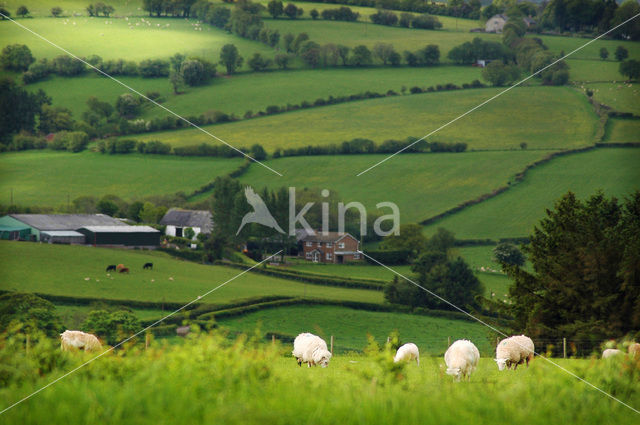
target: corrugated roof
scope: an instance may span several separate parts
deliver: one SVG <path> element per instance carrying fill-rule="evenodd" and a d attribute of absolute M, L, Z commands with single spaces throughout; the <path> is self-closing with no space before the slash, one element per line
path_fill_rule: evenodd
<path fill-rule="evenodd" d="M 172 225 L 182 227 L 198 227 L 202 229 L 201 231 L 205 233 L 211 233 L 213 225 L 211 212 L 204 210 L 187 210 L 172 208 L 164 215 L 159 224 L 166 225 Z"/>
<path fill-rule="evenodd" d="M 74 231 L 43 231 L 42 230 L 41 235 L 48 235 L 54 237 L 80 237 L 84 238 L 85 236 L 82 234 L 78 232 Z"/>
<path fill-rule="evenodd" d="M 124 226 L 123 222 L 115 218 L 102 214 L 14 214 L 9 215 L 19 221 L 39 230 L 75 230 L 82 227 L 89 226 Z"/>
<path fill-rule="evenodd" d="M 149 226 L 134 226 L 122 225 L 120 226 L 84 226 L 80 229 L 85 229 L 95 233 L 161 233 L 157 230 Z"/>

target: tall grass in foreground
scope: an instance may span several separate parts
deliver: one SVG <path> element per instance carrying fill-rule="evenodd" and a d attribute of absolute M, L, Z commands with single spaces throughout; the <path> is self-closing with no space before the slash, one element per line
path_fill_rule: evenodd
<path fill-rule="evenodd" d="M 419 368 L 414 364 L 396 366 L 385 356 L 336 356 L 327 369 L 299 367 L 289 354 L 290 347 L 260 343 L 243 336 L 233 342 L 221 335 L 201 335 L 186 339 L 183 345 L 171 346 L 154 343 L 147 351 L 131 348 L 106 355 L 0 416 L 0 422 L 19 424 L 63 423 L 144 424 L 193 424 L 198 423 L 237 424 L 334 424 L 338 423 L 361 424 L 384 423 L 418 424 L 433 423 L 453 424 L 576 423 L 586 424 L 633 423 L 639 418 L 636 413 L 596 391 L 541 359 L 534 361 L 531 367 L 499 373 L 492 360 L 482 358 L 478 369 L 469 382 L 455 383 L 445 374 L 442 358 L 423 358 Z M 620 359 L 609 360 L 560 360 L 562 365 L 638 409 L 640 403 L 638 382 L 640 364 Z M 65 354 L 61 357 L 60 366 L 52 370 L 33 368 L 29 377 L 23 373 L 5 381 L 0 391 L 0 410 L 90 358 L 91 354 Z M 3 340 L 2 361 L 6 376 L 8 353 L 18 347 Z M 56 356 L 57 348 L 45 341 L 40 354 Z"/>

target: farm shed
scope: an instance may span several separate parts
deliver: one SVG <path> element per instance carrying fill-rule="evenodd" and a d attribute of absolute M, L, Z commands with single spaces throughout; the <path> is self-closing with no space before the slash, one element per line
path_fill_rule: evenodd
<path fill-rule="evenodd" d="M 73 244 L 85 244 L 85 236 L 81 233 L 71 230 L 67 230 L 57 231 L 54 230 L 50 231 L 40 231 L 40 241 L 50 243 Z"/>
<path fill-rule="evenodd" d="M 171 236 L 184 237 L 184 230 L 187 228 L 191 228 L 195 232 L 194 239 L 199 234 L 211 234 L 213 227 L 212 215 L 210 211 L 202 210 L 187 210 L 172 208 L 164 215 L 159 224 L 166 226 L 166 235 Z"/>
<path fill-rule="evenodd" d="M 14 226 L 0 225 L 0 239 L 5 240 L 28 240 L 30 236 L 31 232 L 29 227 L 23 226 Z"/>
<path fill-rule="evenodd" d="M 155 248 L 159 245 L 161 232 L 149 226 L 134 226 L 122 225 L 120 226 L 86 226 L 78 229 L 77 231 L 86 237 L 86 243 L 91 245 L 116 246 Z"/>
<path fill-rule="evenodd" d="M 86 226 L 124 226 L 123 222 L 119 220 L 103 214 L 11 214 L 0 218 L 0 225 L 29 227 L 31 235 L 30 239 L 36 241 L 40 241 L 41 237 L 40 233 L 44 231 L 76 231 L 80 228 Z"/>

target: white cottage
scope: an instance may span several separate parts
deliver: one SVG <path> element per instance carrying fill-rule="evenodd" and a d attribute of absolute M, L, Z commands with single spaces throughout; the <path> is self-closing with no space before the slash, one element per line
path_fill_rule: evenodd
<path fill-rule="evenodd" d="M 201 233 L 204 234 L 211 234 L 213 227 L 213 223 L 211 211 L 195 210 L 187 210 L 171 208 L 164 216 L 160 222 L 160 224 L 166 226 L 165 234 L 171 236 L 184 237 L 184 233 L 185 229 L 190 228 L 195 232 L 194 239 Z"/>
<path fill-rule="evenodd" d="M 485 28 L 485 32 L 490 33 L 501 33 L 508 19 L 507 15 L 500 14 L 496 14 L 486 21 Z"/>

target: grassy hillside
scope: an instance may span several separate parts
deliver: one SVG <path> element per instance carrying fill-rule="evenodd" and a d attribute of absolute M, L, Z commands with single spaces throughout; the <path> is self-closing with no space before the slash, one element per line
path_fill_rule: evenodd
<path fill-rule="evenodd" d="M 371 334 L 379 341 L 384 342 L 391 331 L 398 330 L 402 341 L 416 343 L 424 356 L 443 354 L 447 347 L 447 337 L 451 337 L 452 341 L 465 338 L 473 340 L 480 350 L 485 356 L 490 355 L 491 347 L 487 328 L 476 322 L 394 313 L 373 312 L 330 306 L 292 306 L 252 313 L 236 318 L 219 321 L 221 325 L 232 330 L 245 331 L 259 327 L 262 332 L 276 332 L 294 336 L 302 332 L 311 332 L 320 336 L 329 342 L 330 336 L 334 335 L 334 349 L 339 353 L 352 350 L 363 350 L 367 344 L 367 333 Z"/>
<path fill-rule="evenodd" d="M 370 68 L 355 72 L 351 69 L 338 68 L 318 70 L 302 70 L 259 73 L 247 73 L 217 78 L 206 86 L 188 87 L 179 95 L 175 95 L 169 81 L 163 78 L 151 79 L 136 77 L 118 77 L 121 81 L 142 93 L 159 92 L 165 100 L 162 105 L 181 115 L 198 115 L 208 110 L 217 110 L 242 117 L 246 111 L 258 112 L 270 105 L 284 106 L 288 104 L 299 104 L 303 101 L 312 102 L 319 98 L 354 94 L 370 91 L 385 93 L 390 89 L 400 93 L 403 86 L 409 89 L 414 86 L 426 87 L 450 83 L 461 85 L 481 78 L 479 68 L 446 66 L 431 68 Z M 128 90 L 112 81 L 94 74 L 81 77 L 71 78 L 54 77 L 44 81 L 26 86 L 31 90 L 43 89 L 52 99 L 54 105 L 70 108 L 77 119 L 86 108 L 86 100 L 90 95 L 114 104 L 119 95 Z M 169 115 L 165 110 L 150 105 L 141 113 L 144 118 Z M 91 86 L 90 93 L 84 90 L 87 86 Z"/>
<path fill-rule="evenodd" d="M 177 53 L 201 56 L 213 62 L 218 62 L 222 46 L 229 43 L 236 44 L 242 56 L 249 57 L 256 51 L 268 56 L 273 56 L 273 50 L 261 43 L 249 41 L 208 25 L 199 25 L 203 30 L 196 30 L 196 20 L 137 17 L 128 19 L 79 16 L 81 17 L 25 19 L 18 21 L 23 25 L 74 54 L 78 56 L 89 56 L 95 53 L 105 59 L 123 59 L 139 61 L 149 58 L 167 58 Z M 60 50 L 11 22 L 2 21 L 0 27 L 3 36 L 0 48 L 8 44 L 19 43 L 27 45 L 37 59 L 45 57 L 50 58 L 63 54 Z"/>
<path fill-rule="evenodd" d="M 256 188 L 265 186 L 276 188 L 284 185 L 315 190 L 319 193 L 323 189 L 335 191 L 344 202 L 357 201 L 363 203 L 372 212 L 376 211 L 376 204 L 385 201 L 395 202 L 399 206 L 402 223 L 416 222 L 440 213 L 465 201 L 480 196 L 506 184 L 511 177 L 530 163 L 546 154 L 538 151 L 515 151 L 511 152 L 483 152 L 448 154 L 408 154 L 398 155 L 386 163 L 359 177 L 355 174 L 383 159 L 382 155 L 325 156 L 284 158 L 267 161 L 271 167 L 283 173 L 284 177 L 271 174 L 252 166 L 239 180 Z M 388 208 L 380 211 L 388 214 Z"/>
<path fill-rule="evenodd" d="M 369 138 L 379 142 L 389 139 L 403 139 L 409 136 L 422 136 L 466 112 L 497 93 L 498 89 L 478 89 L 472 90 L 420 94 L 368 100 L 293 112 L 233 123 L 206 127 L 214 134 L 234 144 L 249 146 L 254 143 L 260 143 L 269 151 L 281 148 L 338 143 L 358 137 Z M 554 149 L 589 145 L 593 140 L 597 121 L 591 107 L 582 94 L 568 87 L 524 87 L 513 90 L 434 135 L 430 140 L 467 143 L 470 149 L 519 149 L 521 142 L 526 142 L 529 148 Z M 141 139 L 157 139 L 177 146 L 198 143 L 211 143 L 211 138 L 192 129 L 143 135 Z"/>
<path fill-rule="evenodd" d="M 591 195 L 601 188 L 607 196 L 622 197 L 640 188 L 640 176 L 637 165 L 640 160 L 640 149 L 622 148 L 618 149 L 606 148 L 558 158 L 529 172 L 523 181 L 503 194 L 457 213 L 426 227 L 425 231 L 429 234 L 442 227 L 452 230 L 459 239 L 480 238 L 522 237 L 531 233 L 534 225 L 545 216 L 545 209 L 553 206 L 554 202 L 569 190 L 575 192 L 581 199 Z"/>
<path fill-rule="evenodd" d="M 174 259 L 160 252 L 138 251 L 72 246 L 9 242 L 3 241 L 0 245 L 0 255 L 5 263 L 12 265 L 1 272 L 0 289 L 27 292 L 35 292 L 71 296 L 152 301 L 163 301 L 188 302 L 239 274 L 241 270 L 217 266 L 207 266 Z M 304 296 L 318 298 L 372 302 L 382 302 L 382 293 L 377 291 L 341 288 L 305 284 L 248 273 L 212 293 L 201 301 L 214 304 L 224 304 L 230 301 L 264 295 Z M 106 265 L 123 263 L 132 270 L 129 275 L 113 274 L 109 277 L 105 272 Z M 142 265 L 147 262 L 154 262 L 154 269 L 142 271 Z"/>
<path fill-rule="evenodd" d="M 597 82 L 618 81 L 624 78 L 619 72 L 619 62 L 613 60 L 601 61 L 603 60 L 573 59 L 571 57 L 566 60 L 570 71 L 570 80 L 578 82 Z M 609 55 L 613 55 L 612 51 Z"/>
<path fill-rule="evenodd" d="M 57 6 L 63 9 L 63 16 L 72 16 L 75 14 L 88 15 L 86 8 L 89 2 L 81 0 L 58 0 L 54 2 L 47 0 L 5 0 L 2 5 L 10 11 L 12 18 L 16 18 L 15 13 L 18 7 L 22 5 L 26 5 L 32 17 L 51 17 L 50 11 L 53 6 Z M 135 0 L 109 0 L 106 4 L 112 5 L 115 9 L 115 16 L 131 15 L 133 14 L 146 16 L 146 13 L 141 10 L 142 2 Z"/>
<path fill-rule="evenodd" d="M 594 99 L 612 108 L 617 111 L 624 112 L 630 112 L 640 116 L 640 93 L 637 84 L 629 84 L 619 80 L 623 78 L 621 76 L 616 84 L 589 84 L 585 86 L 592 90 Z"/>
<path fill-rule="evenodd" d="M 267 23 L 268 28 L 277 29 L 283 34 L 290 32 L 294 34 L 305 32 L 309 35 L 310 39 L 320 44 L 333 43 L 354 47 L 358 45 L 365 45 L 371 49 L 378 42 L 391 43 L 397 51 L 402 52 L 406 50 L 416 50 L 424 47 L 429 44 L 435 44 L 439 46 L 442 62 L 448 61 L 446 55 L 451 48 L 477 37 L 487 40 L 501 41 L 500 35 L 492 34 L 462 32 L 439 30 L 420 30 L 385 26 L 362 22 L 351 23 L 319 20 L 315 21 L 305 20 L 272 20 Z M 303 9 L 307 10 L 305 4 L 301 2 Z"/>
<path fill-rule="evenodd" d="M 16 153 L 4 153 L 0 155 L 0 203 L 9 204 L 12 190 L 14 203 L 20 205 L 60 206 L 80 196 L 102 196 L 106 194 L 115 194 L 126 200 L 139 199 L 153 195 L 171 194 L 180 191 L 188 193 L 213 180 L 218 176 L 227 174 L 238 167 L 244 161 L 239 158 L 229 159 L 207 158 L 187 158 L 133 154 L 113 156 L 85 151 L 81 153 L 52 152 L 47 150 Z"/>
<path fill-rule="evenodd" d="M 607 130 L 605 138 L 605 141 L 610 142 L 640 142 L 640 120 L 620 119 L 610 119 L 607 124 Z"/>
<path fill-rule="evenodd" d="M 577 59 L 581 59 L 600 60 L 599 50 L 604 47 L 608 50 L 611 59 L 616 48 L 621 45 L 627 49 L 631 58 L 638 58 L 640 55 L 640 43 L 629 41 L 600 39 L 592 43 L 570 56 L 570 58 Z M 539 37 L 549 49 L 555 53 L 561 53 L 568 54 L 572 51 L 588 43 L 593 37 L 584 38 L 580 37 L 548 36 L 541 36 L 535 35 L 535 37 Z"/>
<path fill-rule="evenodd" d="M 541 425 L 552 423 L 579 423 L 587 425 L 610 423 L 634 423 L 637 414 L 542 359 L 536 359 L 529 368 L 520 368 L 516 371 L 499 372 L 492 359 L 482 358 L 469 383 L 455 383 L 444 371 L 443 357 L 423 357 L 419 368 L 412 364 L 396 369 L 365 356 L 334 356 L 328 368 L 300 368 L 289 355 L 290 345 L 280 348 L 256 347 L 242 339 L 231 345 L 221 338 L 205 337 L 175 346 L 163 346 L 145 351 L 131 351 L 124 355 L 107 355 L 5 413 L 4 421 L 26 425 L 48 423 L 84 424 L 89 421 L 103 424 L 154 423 L 297 424 L 302 421 L 317 424 L 383 424 L 400 423 L 410 425 L 433 423 L 448 425 L 467 423 L 486 425 L 498 423 Z M 554 361 L 632 406 L 638 406 L 640 400 L 636 390 L 633 372 L 624 372 L 620 361 L 605 362 L 594 360 L 559 359 Z M 79 355 L 58 360 L 54 371 L 40 376 L 35 370 L 27 369 L 29 378 L 0 390 L 2 408 L 28 395 L 85 361 L 86 357 Z M 46 355 L 54 355 L 52 347 Z"/>

